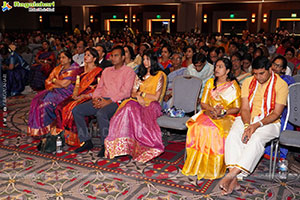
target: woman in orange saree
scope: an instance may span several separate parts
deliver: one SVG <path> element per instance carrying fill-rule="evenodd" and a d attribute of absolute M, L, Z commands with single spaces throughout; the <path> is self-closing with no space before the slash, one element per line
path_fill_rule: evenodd
<path fill-rule="evenodd" d="M 241 93 L 239 85 L 231 72 L 232 66 L 231 61 L 225 58 L 221 58 L 216 63 L 214 71 L 215 77 L 208 80 L 205 86 L 201 101 L 202 110 L 197 114 L 187 121 L 188 132 L 186 142 L 186 149 L 187 157 L 182 172 L 185 175 L 197 176 L 199 180 L 203 178 L 208 179 L 216 179 L 224 176 L 226 168 L 224 162 L 224 148 L 225 140 L 234 121 L 236 115 L 239 111 L 241 100 Z"/>
<path fill-rule="evenodd" d="M 57 117 L 56 126 L 56 132 L 61 132 L 59 131 L 65 130 L 65 141 L 68 145 L 73 146 L 80 146 L 80 142 L 78 138 L 76 125 L 75 125 L 72 113 L 72 109 L 76 106 L 92 98 L 91 94 L 92 94 L 97 84 L 97 80 L 101 77 L 102 68 L 98 67 L 98 63 L 99 56 L 97 51 L 93 48 L 89 48 L 85 50 L 84 61 L 85 62 L 84 71 L 80 76 L 77 76 L 77 81 L 73 93 L 72 97 L 70 97 L 64 101 L 57 107 L 56 112 Z"/>

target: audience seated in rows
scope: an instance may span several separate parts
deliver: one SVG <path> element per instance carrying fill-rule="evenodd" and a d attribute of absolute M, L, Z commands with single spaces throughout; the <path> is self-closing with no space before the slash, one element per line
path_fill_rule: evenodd
<path fill-rule="evenodd" d="M 242 87 L 247 79 L 255 70 L 251 69 L 252 59 L 264 55 L 270 60 L 277 56 L 276 50 L 287 58 L 289 62 L 284 74 L 296 74 L 299 69 L 299 60 L 300 56 L 299 41 L 293 36 L 289 37 L 278 34 L 259 33 L 255 35 L 245 31 L 241 37 L 237 36 L 229 37 L 221 34 L 217 35 L 213 34 L 206 35 L 194 33 L 153 35 L 135 34 L 131 31 L 126 31 L 109 35 L 88 31 L 76 35 L 68 34 L 47 34 L 36 32 L 25 34 L 4 34 L 3 41 L 10 46 L 10 50 L 14 53 L 14 49 L 19 50 L 21 45 L 20 38 L 24 38 L 30 46 L 37 46 L 31 50 L 35 58 L 39 57 L 36 52 L 42 41 L 49 41 L 51 47 L 57 54 L 63 49 L 69 49 L 78 63 L 82 66 L 80 77 L 79 87 L 74 89 L 75 75 L 72 79 L 69 90 L 65 96 L 66 100 L 59 104 L 63 100 L 54 98 L 57 89 L 45 92 L 45 97 L 35 98 L 32 103 L 32 107 L 37 107 L 37 104 L 44 105 L 37 109 L 39 113 L 46 113 L 43 118 L 30 114 L 30 130 L 35 133 L 34 129 L 43 130 L 35 136 L 44 135 L 49 130 L 50 126 L 54 127 L 56 121 L 57 130 L 53 129 L 52 134 L 64 129 L 68 144 L 78 147 L 82 144 L 75 152 L 79 152 L 93 148 L 92 139 L 87 131 L 86 120 L 88 115 L 96 115 L 100 130 L 99 134 L 102 139 L 101 144 L 104 145 L 104 141 L 112 142 L 117 140 L 114 133 L 120 128 L 117 123 L 125 119 L 126 111 L 135 108 L 140 111 L 135 113 L 131 116 L 147 113 L 152 104 L 157 105 L 156 100 L 144 107 L 135 100 L 126 101 L 118 108 L 118 101 L 128 98 L 131 94 L 135 96 L 129 84 L 133 84 L 135 74 L 126 67 L 122 67 L 124 62 L 138 73 L 146 49 L 152 49 L 156 55 L 161 56 L 158 63 L 168 77 L 164 79 L 164 83 L 168 82 L 168 90 L 165 100 L 170 100 L 172 90 L 171 85 L 173 79 L 180 74 L 184 73 L 201 78 L 203 82 L 201 92 L 205 92 L 204 85 L 213 84 L 212 78 L 205 84 L 208 79 L 213 77 L 213 72 L 217 69 L 216 62 L 219 58 L 230 57 L 232 62 L 232 71 Z M 152 141 L 148 147 L 143 140 L 132 139 L 134 135 L 140 136 L 140 132 L 134 129 L 122 132 L 124 138 L 130 138 L 131 143 L 136 142 L 140 148 L 138 152 L 142 155 L 149 151 L 154 152 L 151 156 L 139 156 L 129 151 L 125 150 L 119 155 L 128 154 L 132 156 L 135 161 L 145 162 L 160 154 L 163 150 L 162 143 Z M 195 119 L 190 119 L 188 125 L 190 131 L 203 126 L 213 130 L 222 130 L 223 135 L 216 137 L 220 141 L 225 140 L 226 134 L 223 129 L 227 130 L 230 125 L 226 120 L 225 126 L 214 123 L 227 119 L 227 115 L 219 119 L 214 119 L 204 115 L 205 109 L 199 113 Z M 146 139 L 147 133 L 152 134 L 161 139 L 161 135 L 157 130 L 156 122 L 148 124 L 141 120 L 139 128 L 145 126 L 146 130 L 150 129 L 154 132 L 143 132 Z M 230 180 L 226 178 L 221 185 L 225 193 L 229 193 L 237 186 L 235 178 Z M 99 55 L 99 65 L 104 70 L 102 75 L 97 63 L 92 62 L 97 56 L 91 48 L 84 52 L 86 42 L 97 50 Z M 121 52 L 115 55 L 110 49 L 120 44 L 125 48 L 124 60 Z M 192 168 L 199 178 L 209 176 L 205 167 L 200 169 Z M 108 145 L 105 154 L 109 157 L 119 156 L 112 151 L 119 145 Z M 211 85 L 209 94 L 222 93 L 222 86 L 212 89 L 215 86 Z M 211 179 L 222 176 L 224 169 L 224 164 L 220 161 L 220 169 Z M 156 75 L 140 82 L 144 85 L 153 85 L 148 83 Z M 276 71 L 275 64 L 280 65 L 280 58 L 273 61 L 272 69 Z M 224 151 L 224 142 L 216 147 Z M 105 147 L 99 153 L 99 157 L 104 155 Z M 185 58 L 180 60 L 180 54 L 185 52 Z M 153 120 L 160 112 L 152 113 Z M 97 84 L 97 80 L 101 76 L 97 89 L 93 91 Z M 140 90 L 135 92 L 144 95 L 141 86 Z M 202 142 L 205 138 L 199 137 L 197 142 Z M 280 77 L 286 79 L 283 73 L 283 68 Z M 182 61 L 188 68 L 182 68 Z M 184 169 L 187 170 L 189 164 L 187 162 Z M 49 103 L 52 97 L 55 103 Z M 112 65 L 110 60 L 114 63 L 114 67 L 108 67 Z M 128 123 L 137 119 L 124 121 Z M 88 97 L 91 92 L 94 98 Z M 217 155 L 222 158 L 223 152 Z M 201 95 L 199 95 L 199 106 L 201 99 Z M 56 112 L 53 111 L 59 103 Z M 108 121 L 112 118 L 110 127 Z M 187 139 L 187 149 L 190 144 Z M 208 146 L 201 145 L 200 149 Z M 24 88 L 20 88 L 19 95 Z M 127 94 L 120 94 L 126 90 Z M 223 109 L 222 116 L 227 109 Z M 1 62 L 5 69 L 6 64 Z M 119 74 L 122 69 L 126 71 Z M 206 122 L 212 123 L 204 126 Z M 153 107 L 158 111 L 158 106 Z M 163 74 L 160 70 L 157 74 Z M 208 163 L 214 165 L 214 161 Z M 85 56 L 91 58 L 86 60 Z M 125 90 L 121 89 L 127 85 Z M 137 95 L 138 100 L 142 98 Z M 211 102 L 217 101 L 213 98 Z M 76 43 L 78 48 L 74 48 Z"/>

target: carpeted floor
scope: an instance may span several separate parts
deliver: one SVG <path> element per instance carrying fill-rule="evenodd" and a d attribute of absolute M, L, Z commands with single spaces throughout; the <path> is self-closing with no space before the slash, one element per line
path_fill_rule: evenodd
<path fill-rule="evenodd" d="M 185 136 L 173 133 L 169 136 L 164 138 L 166 149 L 165 153 L 153 160 L 145 164 L 133 162 L 126 156 L 113 159 L 100 159 L 96 157 L 97 149 L 80 154 L 73 153 L 74 148 L 65 146 L 62 154 L 42 154 L 36 148 L 38 141 L 26 136 L 28 110 L 34 93 L 30 93 L 24 96 L 15 97 L 8 100 L 8 108 L 7 126 L 0 129 L 0 199 L 300 199 L 300 182 L 299 174 L 295 174 L 299 168 L 299 163 L 290 159 L 290 166 L 291 173 L 287 181 L 282 182 L 277 178 L 273 181 L 268 181 L 268 160 L 262 159 L 254 173 L 240 183 L 242 187 L 229 196 L 221 196 L 218 186 L 218 180 L 198 180 L 194 177 L 188 177 L 181 174 L 181 169 L 183 165 Z"/>

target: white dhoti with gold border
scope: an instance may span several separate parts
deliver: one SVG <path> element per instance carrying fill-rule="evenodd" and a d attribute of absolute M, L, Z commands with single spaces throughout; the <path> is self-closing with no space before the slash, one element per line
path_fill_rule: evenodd
<path fill-rule="evenodd" d="M 280 123 L 274 123 L 266 125 L 262 127 L 257 128 L 247 143 L 247 144 L 242 143 L 242 136 L 244 132 L 244 125 L 241 117 L 237 117 L 234 122 L 225 142 L 225 163 L 227 168 L 231 168 L 236 167 L 242 170 L 242 175 L 248 175 L 252 173 L 258 163 L 264 152 L 266 143 L 279 136 L 280 132 Z"/>

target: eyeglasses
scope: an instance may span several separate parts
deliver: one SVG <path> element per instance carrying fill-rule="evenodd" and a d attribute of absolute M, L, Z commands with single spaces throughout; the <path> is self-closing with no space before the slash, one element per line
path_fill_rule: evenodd
<path fill-rule="evenodd" d="M 235 59 L 231 60 L 231 62 L 240 62 L 240 60 L 238 59 Z"/>
<path fill-rule="evenodd" d="M 281 65 L 276 63 L 272 63 L 272 65 L 273 65 L 277 68 L 281 68 Z"/>

